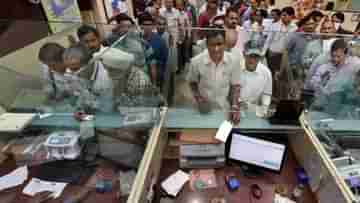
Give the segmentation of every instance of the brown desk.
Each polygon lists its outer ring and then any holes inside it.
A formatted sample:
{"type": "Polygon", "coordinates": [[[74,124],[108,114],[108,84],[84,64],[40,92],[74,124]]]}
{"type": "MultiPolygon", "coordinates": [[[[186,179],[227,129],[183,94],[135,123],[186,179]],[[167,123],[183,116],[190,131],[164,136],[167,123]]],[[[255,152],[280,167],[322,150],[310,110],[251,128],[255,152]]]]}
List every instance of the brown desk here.
{"type": "MultiPolygon", "coordinates": [[[[214,198],[219,197],[223,197],[228,201],[225,203],[272,203],[272,196],[274,192],[275,184],[287,185],[289,195],[292,191],[296,184],[296,178],[294,169],[298,166],[292,152],[290,151],[281,174],[279,175],[267,172],[261,178],[251,179],[245,177],[240,174],[240,169],[236,166],[227,166],[224,168],[216,169],[216,175],[218,187],[201,191],[192,191],[190,187],[189,180],[185,185],[176,198],[174,199],[176,203],[209,203],[214,198]],[[239,180],[241,185],[239,189],[234,192],[230,192],[227,188],[225,184],[224,176],[230,172],[234,172],[239,180]],[[249,186],[254,183],[258,184],[263,190],[263,197],[259,200],[253,198],[250,202],[250,191],[249,186]]],[[[178,160],[176,159],[164,159],[160,173],[160,176],[158,184],[158,191],[162,181],[166,179],[170,175],[179,169],[178,160]]],[[[304,193],[304,202],[309,203],[317,203],[315,197],[307,186],[304,193]]],[[[157,194],[161,194],[159,190],[157,194]]],[[[159,198],[157,198],[157,202],[159,202],[159,198]]]]}
{"type": "MultiPolygon", "coordinates": [[[[7,192],[0,192],[0,203],[9,203],[8,201],[13,198],[15,199],[11,203],[27,203],[27,201],[32,197],[22,194],[22,189],[26,186],[31,177],[36,174],[36,167],[30,167],[30,178],[22,185],[15,188],[11,189],[7,192]]],[[[94,191],[90,192],[88,196],[84,199],[83,203],[113,203],[126,202],[126,199],[121,200],[117,199],[116,194],[119,190],[117,189],[119,188],[118,184],[115,184],[111,193],[98,193],[94,191]]],[[[65,189],[61,195],[58,199],[46,201],[46,203],[63,203],[66,198],[70,196],[79,192],[84,186],[87,180],[87,179],[80,181],[81,183],[78,185],[67,185],[65,189]]],[[[0,166],[0,176],[4,175],[10,172],[16,168],[15,161],[10,159],[0,166]]],[[[101,164],[100,166],[105,168],[113,166],[106,164],[101,164]]]]}

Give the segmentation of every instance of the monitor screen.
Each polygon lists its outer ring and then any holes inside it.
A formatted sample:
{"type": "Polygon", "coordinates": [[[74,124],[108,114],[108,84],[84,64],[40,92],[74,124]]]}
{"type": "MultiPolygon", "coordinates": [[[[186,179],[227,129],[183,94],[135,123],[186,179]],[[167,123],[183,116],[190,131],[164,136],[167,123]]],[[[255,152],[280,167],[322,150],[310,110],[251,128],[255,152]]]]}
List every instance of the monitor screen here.
{"type": "Polygon", "coordinates": [[[287,145],[282,142],[277,142],[239,134],[240,133],[232,133],[229,140],[227,152],[227,158],[230,160],[237,161],[246,164],[258,167],[272,171],[280,173],[285,157],[287,149],[287,145]]]}

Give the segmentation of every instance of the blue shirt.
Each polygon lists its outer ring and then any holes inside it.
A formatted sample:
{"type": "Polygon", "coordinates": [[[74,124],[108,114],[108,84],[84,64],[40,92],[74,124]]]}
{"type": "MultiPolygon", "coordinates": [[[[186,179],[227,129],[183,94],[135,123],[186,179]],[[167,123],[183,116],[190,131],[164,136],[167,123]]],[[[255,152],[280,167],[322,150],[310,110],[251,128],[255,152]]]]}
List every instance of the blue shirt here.
{"type": "Polygon", "coordinates": [[[161,82],[164,78],[164,76],[166,71],[166,67],[168,58],[168,48],[165,41],[164,40],[159,34],[155,33],[153,33],[147,41],[148,42],[147,46],[147,50],[151,48],[152,49],[152,53],[147,54],[147,60],[148,64],[154,64],[158,65],[159,69],[158,71],[160,74],[160,78],[161,82]]]}

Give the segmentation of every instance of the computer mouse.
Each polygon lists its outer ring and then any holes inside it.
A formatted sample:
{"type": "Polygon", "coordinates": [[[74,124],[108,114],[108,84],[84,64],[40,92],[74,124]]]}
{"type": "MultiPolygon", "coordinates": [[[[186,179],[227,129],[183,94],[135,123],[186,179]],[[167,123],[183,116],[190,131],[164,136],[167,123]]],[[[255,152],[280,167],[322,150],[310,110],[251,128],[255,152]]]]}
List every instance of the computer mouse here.
{"type": "Polygon", "coordinates": [[[262,190],[259,185],[255,184],[252,184],[250,187],[251,193],[254,198],[259,199],[262,197],[262,190]]]}

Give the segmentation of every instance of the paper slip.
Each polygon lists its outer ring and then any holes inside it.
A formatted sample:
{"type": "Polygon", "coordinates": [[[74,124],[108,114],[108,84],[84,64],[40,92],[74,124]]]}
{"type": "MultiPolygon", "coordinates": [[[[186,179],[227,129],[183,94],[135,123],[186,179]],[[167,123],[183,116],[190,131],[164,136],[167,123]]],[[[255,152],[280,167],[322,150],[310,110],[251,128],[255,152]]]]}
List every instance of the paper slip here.
{"type": "Polygon", "coordinates": [[[165,180],[161,183],[161,187],[170,195],[174,196],[175,197],[182,188],[185,183],[189,180],[189,175],[186,173],[180,170],[178,170],[178,171],[170,176],[165,180]]]}
{"type": "Polygon", "coordinates": [[[285,197],[280,196],[279,194],[275,194],[274,203],[297,203],[285,197]]]}
{"type": "Polygon", "coordinates": [[[23,193],[27,195],[32,196],[36,195],[38,193],[46,191],[53,192],[52,197],[56,199],[57,198],[60,196],[67,184],[68,183],[53,182],[47,181],[43,181],[39,179],[35,178],[32,178],[30,182],[28,184],[23,190],[23,193]]]}
{"type": "Polygon", "coordinates": [[[223,142],[226,142],[227,138],[228,138],[229,134],[231,131],[233,126],[232,125],[230,122],[225,120],[220,126],[216,134],[215,138],[223,142]]]}
{"type": "Polygon", "coordinates": [[[0,177],[0,191],[3,190],[13,187],[15,187],[22,184],[27,180],[28,176],[28,170],[27,166],[22,166],[24,167],[20,167],[8,174],[4,176],[0,177]]]}

